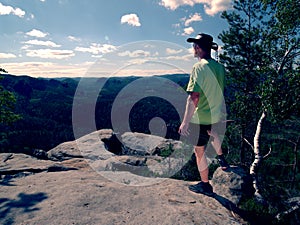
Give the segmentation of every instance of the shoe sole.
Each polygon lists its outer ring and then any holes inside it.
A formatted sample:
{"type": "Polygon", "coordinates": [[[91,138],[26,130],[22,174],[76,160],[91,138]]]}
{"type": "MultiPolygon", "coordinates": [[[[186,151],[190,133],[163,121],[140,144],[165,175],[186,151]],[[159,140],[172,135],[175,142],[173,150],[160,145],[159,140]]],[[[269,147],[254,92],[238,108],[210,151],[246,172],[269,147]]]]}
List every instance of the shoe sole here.
{"type": "Polygon", "coordinates": [[[202,192],[200,191],[189,187],[189,189],[190,191],[195,193],[200,194],[206,195],[210,197],[214,196],[216,194],[213,192],[202,192]]]}

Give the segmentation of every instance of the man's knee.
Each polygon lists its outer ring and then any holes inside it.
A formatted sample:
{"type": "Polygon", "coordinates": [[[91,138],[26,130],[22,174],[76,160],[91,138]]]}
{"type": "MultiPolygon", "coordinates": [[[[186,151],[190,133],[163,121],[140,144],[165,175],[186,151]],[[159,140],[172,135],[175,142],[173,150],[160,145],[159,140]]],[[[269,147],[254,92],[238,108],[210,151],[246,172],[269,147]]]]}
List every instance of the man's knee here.
{"type": "Polygon", "coordinates": [[[205,146],[197,146],[194,148],[194,152],[196,156],[197,157],[202,157],[204,154],[205,150],[205,146]]]}

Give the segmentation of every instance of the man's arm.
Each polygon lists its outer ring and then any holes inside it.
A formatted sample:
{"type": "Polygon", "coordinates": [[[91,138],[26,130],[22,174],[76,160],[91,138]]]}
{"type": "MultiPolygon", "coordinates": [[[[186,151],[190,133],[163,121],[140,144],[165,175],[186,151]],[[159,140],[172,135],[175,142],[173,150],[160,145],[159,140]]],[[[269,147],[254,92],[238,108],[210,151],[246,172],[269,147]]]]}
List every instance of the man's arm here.
{"type": "Polygon", "coordinates": [[[194,113],[199,101],[200,93],[196,92],[191,92],[187,99],[185,112],[183,120],[180,126],[178,131],[181,135],[185,136],[189,135],[188,127],[192,117],[194,113]]]}

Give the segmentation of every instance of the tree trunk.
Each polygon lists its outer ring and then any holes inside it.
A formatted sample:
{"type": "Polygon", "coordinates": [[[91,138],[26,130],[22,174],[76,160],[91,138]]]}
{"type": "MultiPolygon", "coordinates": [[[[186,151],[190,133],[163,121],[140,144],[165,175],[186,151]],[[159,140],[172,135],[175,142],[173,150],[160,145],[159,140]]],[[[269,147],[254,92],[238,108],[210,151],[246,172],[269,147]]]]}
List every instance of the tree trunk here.
{"type": "Polygon", "coordinates": [[[245,133],[245,128],[243,124],[242,126],[241,135],[241,139],[240,154],[240,163],[243,165],[245,161],[245,143],[244,139],[245,135],[244,137],[245,133]]]}
{"type": "Polygon", "coordinates": [[[293,171],[293,176],[291,188],[293,189],[295,186],[296,177],[297,173],[298,163],[298,151],[297,153],[298,146],[300,142],[300,137],[298,137],[296,144],[295,142],[294,151],[294,156],[293,171]]]}
{"type": "Polygon", "coordinates": [[[259,180],[258,182],[257,174],[259,167],[263,157],[262,156],[260,150],[260,136],[261,134],[262,124],[266,116],[266,112],[264,110],[257,124],[256,131],[254,138],[254,152],[255,158],[250,168],[250,175],[252,176],[253,180],[253,188],[255,189],[255,193],[254,195],[256,199],[260,202],[264,201],[263,200],[263,198],[260,193],[259,180]]]}

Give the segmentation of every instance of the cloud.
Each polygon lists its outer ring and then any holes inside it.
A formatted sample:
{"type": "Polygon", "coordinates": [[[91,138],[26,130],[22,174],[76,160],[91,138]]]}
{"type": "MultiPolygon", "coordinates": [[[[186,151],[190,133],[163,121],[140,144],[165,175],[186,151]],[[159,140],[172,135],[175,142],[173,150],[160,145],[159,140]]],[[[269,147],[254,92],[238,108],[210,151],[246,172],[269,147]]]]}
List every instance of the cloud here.
{"type": "Polygon", "coordinates": [[[53,47],[61,47],[61,45],[57,45],[57,44],[51,41],[46,41],[34,40],[30,40],[22,43],[25,43],[23,44],[36,45],[42,46],[53,47]]]}
{"type": "Polygon", "coordinates": [[[128,23],[129,25],[136,26],[141,26],[141,23],[139,21],[139,17],[135,14],[126,14],[128,15],[123,15],[121,18],[121,24],[128,23]]]}
{"type": "Polygon", "coordinates": [[[178,54],[182,52],[182,49],[176,50],[177,49],[166,48],[166,54],[169,55],[174,55],[178,54]]]}
{"type": "Polygon", "coordinates": [[[74,56],[75,55],[73,51],[69,50],[62,50],[44,49],[40,49],[36,50],[27,50],[27,51],[26,55],[30,57],[36,57],[46,59],[66,59],[74,56]]]}
{"type": "Polygon", "coordinates": [[[32,77],[47,77],[51,78],[56,77],[78,77],[86,73],[86,72],[93,62],[85,62],[78,64],[63,64],[48,62],[42,62],[32,61],[30,62],[25,62],[9,63],[1,64],[4,68],[12,74],[17,75],[29,75],[32,77]]]}
{"type": "Polygon", "coordinates": [[[100,44],[92,43],[90,47],[77,47],[76,46],[75,51],[83,52],[87,52],[93,54],[93,55],[104,54],[111,52],[117,49],[116,46],[111,45],[107,44],[102,45],[100,44]]]}
{"type": "Polygon", "coordinates": [[[18,8],[14,8],[11,6],[6,6],[1,3],[0,4],[0,15],[7,15],[12,14],[22,18],[24,17],[26,13],[22,9],[18,8]]]}
{"type": "Polygon", "coordinates": [[[28,35],[34,37],[42,38],[48,35],[48,33],[45,33],[39,30],[34,29],[32,30],[31,31],[26,33],[28,35]]]}
{"type": "Polygon", "coordinates": [[[9,53],[0,53],[0,59],[7,59],[12,58],[16,58],[16,55],[9,53]]]}
{"type": "Polygon", "coordinates": [[[198,21],[202,21],[202,18],[200,14],[196,13],[194,15],[190,16],[190,18],[185,21],[185,26],[189,26],[190,24],[190,23],[198,21]]]}
{"type": "Polygon", "coordinates": [[[189,28],[184,28],[184,33],[182,35],[184,36],[192,34],[194,31],[195,30],[191,27],[187,27],[189,28]]]}
{"type": "Polygon", "coordinates": [[[150,52],[142,50],[137,50],[133,51],[127,51],[118,53],[118,56],[124,57],[127,56],[131,58],[144,57],[149,57],[151,55],[150,52]]]}
{"type": "Polygon", "coordinates": [[[80,42],[82,40],[79,38],[77,38],[73,36],[68,36],[68,38],[71,42],[72,41],[80,42]]]}
{"type": "Polygon", "coordinates": [[[204,7],[206,14],[213,16],[214,15],[225,10],[232,8],[232,5],[231,0],[214,0],[210,3],[212,4],[204,5],[204,7]]]}
{"type": "Polygon", "coordinates": [[[231,8],[231,0],[161,0],[160,5],[161,5],[171,10],[175,10],[179,7],[186,5],[193,7],[195,4],[203,4],[206,14],[213,16],[214,15],[227,9],[231,8]]]}

